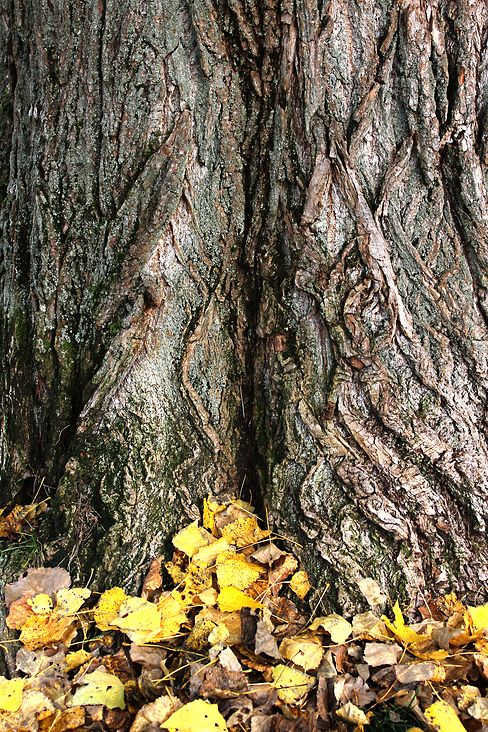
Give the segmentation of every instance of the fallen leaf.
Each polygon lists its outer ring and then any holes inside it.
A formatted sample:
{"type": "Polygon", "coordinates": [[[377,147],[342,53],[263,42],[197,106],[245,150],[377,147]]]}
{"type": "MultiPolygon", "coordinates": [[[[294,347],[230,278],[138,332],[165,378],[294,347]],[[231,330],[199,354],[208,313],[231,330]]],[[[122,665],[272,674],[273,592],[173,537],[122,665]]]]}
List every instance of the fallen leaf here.
{"type": "Polygon", "coordinates": [[[281,588],[282,582],[295,572],[298,566],[298,562],[294,556],[289,553],[285,553],[274,563],[272,569],[270,570],[268,579],[271,593],[277,594],[281,588]]]}
{"type": "Polygon", "coordinates": [[[441,701],[437,701],[425,710],[425,716],[437,732],[466,732],[465,728],[460,721],[452,707],[447,702],[441,701]]]}
{"type": "Polygon", "coordinates": [[[315,630],[321,627],[330,635],[333,642],[340,645],[344,643],[347,638],[349,638],[352,632],[352,625],[342,617],[336,614],[332,614],[327,616],[316,618],[310,626],[310,630],[315,630]]]}
{"type": "Polygon", "coordinates": [[[308,692],[315,684],[315,679],[308,675],[296,669],[281,664],[273,667],[273,677],[274,685],[277,690],[279,698],[287,704],[296,704],[301,702],[308,692]]]}
{"type": "Polygon", "coordinates": [[[217,602],[220,609],[225,612],[233,612],[239,610],[245,606],[254,610],[263,608],[262,604],[254,600],[243,592],[235,587],[231,586],[223,586],[218,596],[217,602]]]}
{"type": "Polygon", "coordinates": [[[92,654],[85,650],[81,649],[75,652],[69,653],[66,656],[66,673],[77,668],[85,663],[89,660],[93,658],[92,654]]]}
{"type": "Polygon", "coordinates": [[[362,707],[376,701],[376,695],[365,682],[361,677],[354,677],[349,674],[345,674],[337,678],[334,682],[334,694],[339,704],[346,704],[349,700],[362,707]]]}
{"type": "Polygon", "coordinates": [[[220,588],[231,586],[239,589],[244,590],[251,586],[256,579],[264,572],[263,568],[256,564],[249,563],[243,555],[229,551],[225,551],[218,555],[217,560],[217,579],[220,588]]]}
{"type": "Polygon", "coordinates": [[[279,659],[283,659],[278,649],[276,639],[272,636],[263,620],[258,620],[255,636],[255,652],[257,655],[264,653],[272,658],[279,659]]]}
{"type": "Polygon", "coordinates": [[[15,678],[7,681],[4,677],[0,677],[0,711],[17,712],[21,706],[23,694],[24,679],[20,678],[15,678]]]}
{"type": "Polygon", "coordinates": [[[303,600],[310,590],[311,586],[308,580],[308,575],[304,570],[300,570],[293,575],[290,581],[290,588],[299,598],[303,600]]]}
{"type": "Polygon", "coordinates": [[[242,672],[242,667],[237,658],[231,649],[227,647],[220,653],[218,657],[220,663],[223,668],[229,671],[236,672],[242,672]]]}
{"type": "Polygon", "coordinates": [[[71,583],[71,578],[66,570],[59,568],[39,568],[35,569],[29,568],[26,576],[13,583],[6,585],[4,590],[5,602],[8,607],[16,600],[22,597],[32,597],[39,594],[47,594],[54,597],[54,593],[64,588],[68,588],[71,583]]]}
{"type": "Polygon", "coordinates": [[[210,567],[215,563],[217,556],[221,553],[229,550],[230,546],[227,540],[223,537],[206,546],[204,546],[197,551],[192,558],[193,563],[206,567],[210,567]]]}
{"type": "Polygon", "coordinates": [[[141,709],[138,712],[130,729],[130,732],[151,732],[157,728],[157,725],[161,726],[172,714],[182,707],[182,703],[176,698],[169,696],[161,696],[151,703],[147,704],[141,709]]]}
{"type": "Polygon", "coordinates": [[[376,667],[387,665],[395,665],[404,652],[403,648],[397,644],[393,643],[388,644],[371,642],[372,643],[366,643],[364,651],[364,661],[371,666],[376,667]]]}
{"type": "Polygon", "coordinates": [[[456,704],[461,711],[465,710],[474,703],[477,699],[481,697],[481,693],[478,688],[470,685],[463,686],[459,695],[456,699],[456,704]]]}
{"type": "Polygon", "coordinates": [[[94,611],[94,620],[99,629],[105,632],[111,630],[110,623],[118,617],[120,606],[129,598],[120,587],[113,587],[102,594],[94,611]]]}
{"type": "Polygon", "coordinates": [[[141,596],[145,599],[152,600],[155,592],[161,589],[162,585],[161,569],[162,557],[160,557],[153,560],[150,566],[149,571],[145,578],[141,592],[141,596]]]}
{"type": "Polygon", "coordinates": [[[369,719],[367,715],[360,709],[351,702],[347,702],[347,703],[336,711],[337,716],[349,723],[359,725],[364,725],[369,724],[369,719]]]}
{"type": "Polygon", "coordinates": [[[161,727],[178,732],[227,732],[227,726],[225,720],[220,713],[216,704],[211,704],[202,700],[196,700],[184,705],[161,724],[161,727]]]}
{"type": "Polygon", "coordinates": [[[488,720],[488,700],[485,698],[478,698],[472,705],[467,708],[467,712],[474,718],[482,721],[486,723],[488,720]]]}
{"type": "Polygon", "coordinates": [[[161,613],[157,605],[137,597],[130,597],[119,607],[119,616],[114,620],[110,622],[110,626],[114,626],[126,633],[132,642],[141,645],[157,638],[161,631],[161,613]]]}
{"type": "Polygon", "coordinates": [[[23,626],[29,617],[33,616],[33,610],[29,602],[29,598],[24,596],[13,601],[10,606],[9,614],[6,619],[6,624],[8,628],[20,630],[23,626]]]}
{"type": "Polygon", "coordinates": [[[482,630],[488,627],[488,604],[476,607],[467,606],[468,616],[474,629],[478,630],[482,630]]]}
{"type": "Polygon", "coordinates": [[[276,547],[276,545],[270,542],[261,546],[254,552],[250,556],[257,561],[263,564],[267,564],[270,566],[283,555],[283,552],[276,547]]]}
{"type": "Polygon", "coordinates": [[[125,709],[124,692],[124,685],[116,676],[107,672],[105,668],[101,666],[94,671],[81,677],[78,682],[84,685],[78,688],[72,698],[67,703],[67,707],[102,704],[110,709],[116,708],[125,709]]]}
{"type": "Polygon", "coordinates": [[[302,668],[306,671],[318,668],[324,656],[324,650],[318,639],[311,637],[307,638],[294,637],[290,638],[285,638],[280,645],[279,650],[283,658],[291,661],[302,668]]]}
{"type": "Polygon", "coordinates": [[[377,640],[391,640],[391,635],[382,620],[381,620],[370,611],[356,615],[352,621],[353,633],[354,637],[366,640],[376,639],[377,640]]]}
{"type": "Polygon", "coordinates": [[[73,615],[81,608],[87,598],[88,599],[91,595],[91,591],[86,588],[74,588],[70,589],[64,588],[56,592],[57,604],[54,611],[61,615],[73,615]]]}
{"type": "Polygon", "coordinates": [[[254,516],[246,516],[238,518],[234,521],[222,527],[222,535],[229,543],[233,543],[240,548],[257,543],[270,535],[270,531],[260,529],[254,516]]]}
{"type": "Polygon", "coordinates": [[[183,607],[181,596],[177,591],[169,594],[158,602],[157,608],[160,613],[160,631],[158,637],[159,641],[172,638],[179,632],[181,624],[187,620],[183,607]]]}
{"type": "Polygon", "coordinates": [[[85,707],[79,706],[62,711],[58,709],[55,713],[43,718],[39,725],[39,732],[64,732],[68,730],[77,730],[85,724],[85,707]]]}
{"type": "Polygon", "coordinates": [[[181,551],[191,558],[199,549],[216,541],[216,539],[205,529],[198,526],[198,521],[196,520],[173,537],[173,545],[181,551]]]}
{"type": "Polygon", "coordinates": [[[31,598],[27,598],[26,602],[31,608],[33,613],[38,614],[48,614],[52,611],[53,607],[53,603],[51,597],[45,593],[41,593],[31,598]]]}
{"type": "Polygon", "coordinates": [[[403,684],[407,684],[420,681],[426,681],[434,678],[437,667],[434,663],[420,662],[421,663],[400,664],[394,666],[396,677],[399,682],[403,684]]]}
{"type": "Polygon", "coordinates": [[[22,628],[19,640],[30,650],[35,650],[51,644],[55,644],[62,640],[68,646],[76,630],[75,625],[72,618],[60,615],[52,614],[50,615],[33,615],[27,619],[22,628]]]}

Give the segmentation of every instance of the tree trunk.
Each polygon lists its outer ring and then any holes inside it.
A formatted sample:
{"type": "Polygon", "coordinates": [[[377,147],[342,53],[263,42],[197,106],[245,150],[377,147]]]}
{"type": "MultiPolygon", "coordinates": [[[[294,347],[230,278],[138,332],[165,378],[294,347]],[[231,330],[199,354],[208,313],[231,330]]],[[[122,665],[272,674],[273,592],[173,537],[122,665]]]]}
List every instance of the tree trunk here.
{"type": "Polygon", "coordinates": [[[102,0],[1,0],[1,197],[1,469],[5,502],[31,499],[41,478],[53,498],[41,531],[46,561],[62,561],[84,580],[93,568],[95,584],[137,589],[151,559],[168,549],[170,536],[186,521],[199,517],[204,495],[245,491],[267,505],[274,530],[297,541],[318,591],[331,584],[329,603],[352,609],[359,601],[355,580],[371,575],[393,594],[411,598],[455,588],[469,597],[486,598],[488,461],[486,405],[488,382],[488,51],[488,7],[483,0],[102,0]]]}

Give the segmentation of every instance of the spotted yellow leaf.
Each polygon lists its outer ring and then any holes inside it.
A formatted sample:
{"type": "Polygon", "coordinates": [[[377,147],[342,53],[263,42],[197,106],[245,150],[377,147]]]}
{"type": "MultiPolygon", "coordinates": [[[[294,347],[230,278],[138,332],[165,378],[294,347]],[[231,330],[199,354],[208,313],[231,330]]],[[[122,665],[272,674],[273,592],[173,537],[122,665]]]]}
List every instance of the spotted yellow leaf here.
{"type": "Polygon", "coordinates": [[[217,578],[220,589],[226,586],[232,586],[244,591],[253,584],[265,570],[258,565],[247,562],[246,557],[242,555],[229,551],[220,553],[217,559],[217,578]]]}
{"type": "Polygon", "coordinates": [[[40,593],[32,598],[27,598],[26,603],[31,606],[32,611],[36,614],[49,614],[53,608],[53,604],[50,596],[44,593],[40,593]]]}
{"type": "Polygon", "coordinates": [[[254,516],[250,516],[238,518],[234,521],[222,527],[222,535],[230,543],[236,544],[239,547],[249,546],[266,538],[270,535],[270,531],[260,529],[254,516]]]}
{"type": "Polygon", "coordinates": [[[89,660],[93,658],[92,654],[85,650],[81,649],[75,652],[69,653],[66,656],[66,673],[84,664],[89,660]]]}
{"type": "Polygon", "coordinates": [[[350,724],[363,725],[369,724],[369,720],[367,715],[360,709],[351,702],[347,702],[347,703],[338,709],[337,708],[336,714],[342,719],[350,724]]]}
{"type": "Polygon", "coordinates": [[[279,650],[283,658],[291,661],[302,668],[306,671],[318,668],[324,656],[324,650],[318,639],[311,637],[305,638],[294,637],[290,638],[285,638],[280,645],[279,650]]]}
{"type": "Polygon", "coordinates": [[[10,680],[0,677],[0,711],[15,712],[19,710],[22,704],[23,691],[24,683],[24,679],[20,678],[15,678],[10,680]]]}
{"type": "Polygon", "coordinates": [[[31,615],[24,624],[22,628],[19,640],[23,643],[28,650],[36,650],[45,646],[57,643],[62,640],[68,645],[75,631],[75,625],[71,617],[53,614],[47,615],[31,615]]]}
{"type": "Polygon", "coordinates": [[[250,597],[240,590],[235,587],[229,585],[222,588],[217,600],[220,610],[227,612],[233,612],[245,607],[250,608],[254,610],[263,608],[263,605],[250,597]]]}
{"type": "Polygon", "coordinates": [[[281,700],[287,704],[296,704],[301,702],[308,692],[315,685],[315,680],[308,675],[296,669],[281,664],[273,667],[273,677],[274,685],[277,690],[278,696],[281,700]]]}
{"type": "Polygon", "coordinates": [[[120,605],[129,598],[122,589],[118,587],[113,587],[102,594],[94,611],[94,620],[99,629],[105,632],[110,630],[110,623],[118,617],[120,605]]]}
{"type": "Polygon", "coordinates": [[[304,599],[310,590],[311,586],[308,580],[308,575],[304,570],[300,570],[293,575],[290,581],[290,587],[299,599],[304,599]]]}
{"type": "Polygon", "coordinates": [[[77,689],[71,700],[67,701],[67,706],[72,707],[87,705],[94,705],[101,704],[111,709],[118,708],[125,709],[124,692],[124,685],[117,676],[107,672],[105,668],[101,666],[91,673],[83,675],[79,682],[84,685],[77,689]]]}
{"type": "Polygon", "coordinates": [[[164,722],[159,724],[161,727],[175,732],[227,732],[227,725],[216,704],[211,704],[200,699],[186,704],[174,713],[164,722]]]}
{"type": "Polygon", "coordinates": [[[70,589],[62,589],[57,592],[56,595],[57,604],[55,608],[55,612],[61,615],[74,615],[91,595],[91,591],[86,588],[74,588],[70,589]]]}
{"type": "Polygon", "coordinates": [[[447,702],[441,701],[435,702],[425,710],[425,715],[436,731],[437,732],[466,732],[464,725],[461,723],[454,710],[447,702]]]}
{"type": "Polygon", "coordinates": [[[205,529],[198,526],[198,521],[195,521],[173,537],[173,543],[175,547],[186,554],[191,557],[199,551],[203,547],[215,542],[217,540],[205,529]]]}

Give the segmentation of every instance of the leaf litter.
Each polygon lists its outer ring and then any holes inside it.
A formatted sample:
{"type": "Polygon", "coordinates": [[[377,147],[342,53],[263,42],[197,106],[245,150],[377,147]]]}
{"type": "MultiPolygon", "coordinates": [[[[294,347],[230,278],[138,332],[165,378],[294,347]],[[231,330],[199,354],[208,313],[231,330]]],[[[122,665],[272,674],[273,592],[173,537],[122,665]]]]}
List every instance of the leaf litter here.
{"type": "Polygon", "coordinates": [[[488,606],[464,606],[453,593],[429,601],[419,610],[423,621],[408,625],[398,603],[392,604],[390,617],[379,614],[391,601],[372,578],[364,577],[357,586],[372,609],[348,619],[336,614],[312,618],[300,609],[312,585],[294,555],[277,547],[269,530],[260,529],[251,504],[230,499],[225,502],[211,496],[204,503],[203,526],[194,521],[173,538],[174,556],[165,566],[169,579],[165,582],[161,556],[153,560],[139,597],[129,596],[116,586],[98,596],[87,588],[72,588],[69,574],[61,568],[28,569],[25,576],[5,587],[8,627],[19,632],[14,678],[0,677],[0,732],[36,731],[193,732],[286,732],[394,730],[399,719],[404,729],[438,732],[488,732],[488,606]]]}

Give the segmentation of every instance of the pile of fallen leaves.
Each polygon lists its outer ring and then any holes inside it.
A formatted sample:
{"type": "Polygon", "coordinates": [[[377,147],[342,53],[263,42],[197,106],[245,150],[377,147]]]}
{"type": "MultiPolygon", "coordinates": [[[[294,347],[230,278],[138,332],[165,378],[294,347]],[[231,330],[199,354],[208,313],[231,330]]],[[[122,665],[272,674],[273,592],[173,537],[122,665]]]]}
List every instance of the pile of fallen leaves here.
{"type": "Polygon", "coordinates": [[[445,732],[488,730],[488,700],[484,695],[488,681],[488,606],[466,608],[451,594],[420,607],[423,622],[407,626],[397,603],[391,620],[376,611],[388,601],[374,581],[367,577],[358,584],[372,610],[356,615],[351,622],[336,614],[312,618],[301,613],[296,604],[281,591],[302,601],[311,588],[294,555],[279,550],[268,531],[260,528],[249,504],[235,499],[223,503],[209,497],[204,506],[203,528],[194,522],[174,536],[175,554],[165,566],[173,587],[164,589],[161,560],[154,560],[139,597],[128,596],[117,586],[95,597],[88,588],[70,588],[70,575],[61,568],[28,569],[26,576],[5,587],[8,627],[20,631],[14,679],[0,678],[0,732],[26,730],[53,732],[95,730],[130,732],[152,732],[163,729],[180,732],[294,732],[324,730],[380,729],[378,719],[387,720],[392,731],[403,707],[412,716],[411,732],[420,728],[445,732]]]}

